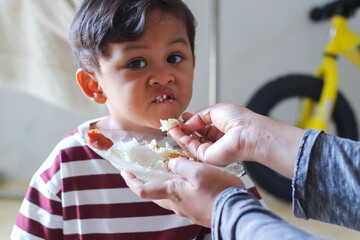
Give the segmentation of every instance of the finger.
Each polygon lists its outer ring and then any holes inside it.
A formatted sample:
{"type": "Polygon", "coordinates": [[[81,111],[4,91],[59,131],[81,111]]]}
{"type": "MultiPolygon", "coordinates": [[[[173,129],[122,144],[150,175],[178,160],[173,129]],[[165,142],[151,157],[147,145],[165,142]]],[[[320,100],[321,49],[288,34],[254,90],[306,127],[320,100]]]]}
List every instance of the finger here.
{"type": "Polygon", "coordinates": [[[206,110],[207,108],[197,112],[195,115],[191,114],[191,118],[189,114],[187,114],[185,115],[187,119],[186,121],[184,118],[185,124],[184,122],[183,128],[184,130],[192,132],[201,130],[205,128],[206,126],[211,124],[212,123],[210,118],[207,116],[209,112],[206,110]]]}
{"type": "Polygon", "coordinates": [[[175,159],[170,159],[168,166],[173,172],[180,175],[194,185],[196,185],[195,182],[197,179],[197,177],[202,175],[202,172],[206,173],[209,167],[210,168],[212,167],[210,166],[200,162],[190,161],[186,159],[182,158],[177,158],[175,159]]]}
{"type": "Polygon", "coordinates": [[[209,141],[214,142],[221,138],[224,134],[223,132],[222,132],[214,126],[207,126],[206,128],[200,131],[198,131],[203,137],[206,141],[209,141]]]}
{"type": "Polygon", "coordinates": [[[211,126],[204,126],[204,128],[202,129],[197,129],[196,131],[190,128],[188,127],[190,126],[185,126],[185,121],[186,122],[194,116],[194,114],[187,112],[183,114],[182,117],[184,121],[184,122],[182,122],[181,128],[185,134],[186,133],[188,135],[193,134],[191,135],[196,135],[198,134],[202,136],[203,137],[207,136],[208,130],[209,132],[208,128],[211,126]]]}
{"type": "Polygon", "coordinates": [[[130,172],[126,170],[122,171],[121,170],[121,175],[130,189],[137,195],[141,198],[146,198],[146,196],[143,196],[143,194],[141,192],[144,184],[145,183],[138,179],[137,179],[135,175],[130,172]]]}
{"type": "Polygon", "coordinates": [[[173,200],[179,199],[178,193],[174,190],[174,186],[179,186],[181,181],[183,181],[179,177],[167,180],[161,181],[154,181],[145,183],[140,180],[136,178],[136,176],[126,170],[121,172],[121,176],[122,175],[126,183],[129,187],[135,194],[141,198],[146,199],[175,199],[173,200]]]}
{"type": "Polygon", "coordinates": [[[135,188],[144,184],[141,180],[137,179],[137,178],[134,174],[127,170],[122,170],[124,171],[120,171],[122,172],[120,173],[123,178],[128,185],[129,185],[128,183],[135,188]]]}
{"type": "Polygon", "coordinates": [[[188,152],[190,156],[194,157],[204,162],[221,166],[227,165],[229,163],[234,160],[234,155],[237,154],[236,149],[232,149],[231,146],[237,146],[231,143],[232,139],[231,141],[232,136],[230,133],[222,138],[219,139],[216,143],[208,142],[201,142],[196,138],[185,134],[180,128],[174,128],[170,130],[169,129],[169,133],[173,138],[180,146],[182,148],[187,152],[188,152]],[[219,149],[224,149],[220,152],[219,149]],[[228,161],[224,161],[225,158],[228,161]]]}
{"type": "Polygon", "coordinates": [[[183,123],[182,121],[181,124],[182,122],[181,127],[181,128],[185,134],[186,133],[188,135],[192,134],[194,132],[190,131],[189,131],[185,129],[184,128],[184,123],[190,119],[193,115],[192,113],[186,112],[182,114],[183,123]]]}
{"type": "Polygon", "coordinates": [[[121,175],[124,179],[126,183],[129,187],[135,194],[141,198],[148,199],[160,199],[164,198],[164,194],[162,194],[162,192],[166,192],[166,187],[165,185],[160,183],[158,184],[153,184],[152,182],[148,183],[145,183],[137,178],[136,177],[135,175],[130,172],[125,170],[121,172],[121,175]]]}
{"type": "Polygon", "coordinates": [[[193,132],[197,132],[207,140],[211,141],[215,141],[220,138],[223,134],[219,129],[212,125],[211,124],[213,123],[211,118],[210,111],[211,108],[207,108],[197,112],[195,115],[190,113],[184,113],[183,120],[184,118],[184,123],[182,126],[183,131],[186,133],[193,132]]]}
{"type": "Polygon", "coordinates": [[[184,112],[182,115],[182,120],[183,118],[184,122],[188,121],[194,114],[193,114],[189,112],[184,112]]]}
{"type": "Polygon", "coordinates": [[[183,127],[186,130],[192,131],[196,131],[204,128],[204,126],[212,124],[218,129],[222,132],[225,133],[234,126],[238,126],[241,122],[242,116],[250,111],[245,109],[237,105],[231,104],[223,104],[219,104],[213,105],[200,110],[194,114],[191,118],[186,121],[183,127]]]}
{"type": "Polygon", "coordinates": [[[237,147],[241,146],[243,140],[239,139],[240,134],[238,129],[232,129],[227,132],[227,134],[222,137],[213,144],[202,144],[197,146],[194,144],[190,147],[197,147],[197,149],[188,148],[190,152],[195,151],[197,156],[201,157],[200,159],[204,162],[209,163],[220,166],[224,166],[229,164],[235,161],[239,161],[243,160],[243,151],[237,147]]]}
{"type": "Polygon", "coordinates": [[[182,129],[178,128],[173,128],[168,131],[168,132],[177,143],[185,150],[187,150],[190,143],[191,144],[200,144],[200,142],[198,138],[193,136],[194,135],[189,135],[183,132],[182,129]]]}
{"type": "Polygon", "coordinates": [[[169,133],[178,144],[187,152],[193,157],[197,158],[201,160],[204,160],[204,156],[207,148],[213,143],[209,142],[203,142],[205,143],[200,142],[198,138],[191,136],[185,134],[181,129],[177,128],[172,128],[174,129],[169,130],[169,133]]]}
{"type": "Polygon", "coordinates": [[[190,140],[195,140],[200,141],[198,142],[204,141],[204,135],[199,135],[197,132],[193,133],[184,132],[182,128],[178,127],[176,127],[169,129],[168,132],[172,137],[178,144],[184,144],[182,143],[187,142],[190,140]],[[187,139],[188,137],[192,138],[194,139],[187,139]],[[183,138],[185,139],[182,139],[183,138]]]}
{"type": "Polygon", "coordinates": [[[229,187],[234,186],[245,188],[245,186],[241,179],[226,170],[226,169],[198,162],[192,162],[185,159],[177,158],[179,159],[170,159],[169,166],[172,171],[180,175],[186,179],[185,184],[177,188],[179,190],[175,191],[180,195],[180,201],[182,195],[180,190],[189,189],[193,189],[195,185],[199,189],[204,189],[205,186],[213,191],[221,191],[229,187]]]}

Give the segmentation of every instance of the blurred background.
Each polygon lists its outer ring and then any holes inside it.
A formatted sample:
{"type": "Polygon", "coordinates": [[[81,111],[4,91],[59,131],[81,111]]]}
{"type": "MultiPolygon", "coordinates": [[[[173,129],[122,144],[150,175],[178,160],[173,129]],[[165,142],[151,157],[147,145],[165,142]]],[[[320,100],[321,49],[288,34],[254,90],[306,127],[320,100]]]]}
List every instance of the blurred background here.
{"type": "MultiPolygon", "coordinates": [[[[0,239],[8,239],[28,183],[31,177],[59,141],[81,123],[87,120],[108,114],[104,108],[85,98],[76,83],[75,72],[71,50],[68,43],[68,30],[77,6],[82,0],[0,0],[0,105],[1,119],[0,150],[1,154],[0,167],[0,239]]],[[[311,0],[294,1],[280,0],[265,1],[235,0],[219,0],[218,85],[218,101],[245,105],[255,91],[266,82],[280,75],[291,73],[312,73],[321,59],[323,45],[326,43],[330,22],[312,23],[308,17],[309,10],[315,5],[330,2],[322,0],[315,1],[311,0]]],[[[196,56],[196,63],[193,98],[188,110],[192,112],[209,105],[209,71],[213,70],[209,66],[210,49],[214,15],[212,1],[196,0],[185,1],[193,12],[198,22],[195,50],[196,56]]],[[[312,221],[298,220],[291,216],[291,205],[262,191],[266,203],[268,207],[293,224],[317,235],[335,239],[360,239],[360,233],[342,228],[312,221]]],[[[339,59],[340,89],[348,99],[360,120],[360,75],[357,68],[344,59],[339,59]]],[[[349,21],[349,25],[360,34],[360,12],[349,21]]]]}

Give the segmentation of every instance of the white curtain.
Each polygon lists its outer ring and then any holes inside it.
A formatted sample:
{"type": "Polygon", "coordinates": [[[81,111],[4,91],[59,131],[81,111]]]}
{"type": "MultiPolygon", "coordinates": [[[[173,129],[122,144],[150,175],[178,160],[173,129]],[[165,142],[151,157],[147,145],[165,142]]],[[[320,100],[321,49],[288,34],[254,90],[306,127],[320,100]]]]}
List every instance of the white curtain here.
{"type": "Polygon", "coordinates": [[[104,106],[93,103],[83,95],[76,82],[75,75],[76,71],[70,46],[68,42],[68,37],[69,29],[77,7],[82,0],[0,0],[0,87],[6,87],[24,92],[32,95],[57,106],[68,108],[80,108],[84,110],[104,112],[104,106]]]}

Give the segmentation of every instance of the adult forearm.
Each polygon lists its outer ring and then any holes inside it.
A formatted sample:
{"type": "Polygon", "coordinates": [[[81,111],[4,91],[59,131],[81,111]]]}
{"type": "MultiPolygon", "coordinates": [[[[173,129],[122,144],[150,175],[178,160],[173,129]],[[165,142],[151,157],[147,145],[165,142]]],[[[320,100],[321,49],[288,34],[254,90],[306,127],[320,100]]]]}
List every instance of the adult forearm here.
{"type": "Polygon", "coordinates": [[[353,229],[360,230],[360,212],[356,209],[360,209],[360,142],[353,141],[325,134],[320,131],[311,130],[307,130],[304,135],[300,149],[296,166],[296,172],[293,181],[294,190],[293,203],[294,215],[306,219],[310,218],[339,225],[345,226],[353,229]]]}
{"type": "Polygon", "coordinates": [[[258,128],[260,132],[254,153],[254,160],[264,165],[289,178],[292,179],[294,174],[294,168],[299,145],[303,135],[304,130],[272,119],[264,116],[258,115],[256,120],[260,123],[258,128]]]}
{"type": "Polygon", "coordinates": [[[237,188],[231,188],[224,191],[217,199],[214,206],[212,224],[212,235],[213,239],[220,239],[249,240],[253,239],[260,240],[264,239],[268,240],[277,239],[315,239],[320,239],[290,225],[261,205],[256,198],[243,189],[237,188]]]}

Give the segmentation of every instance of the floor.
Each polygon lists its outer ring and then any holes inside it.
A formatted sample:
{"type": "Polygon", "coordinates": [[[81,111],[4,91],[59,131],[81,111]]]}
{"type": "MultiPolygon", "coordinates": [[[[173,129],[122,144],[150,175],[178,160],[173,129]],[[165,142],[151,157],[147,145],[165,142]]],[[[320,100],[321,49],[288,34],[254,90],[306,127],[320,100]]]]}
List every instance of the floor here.
{"type": "Polygon", "coordinates": [[[345,228],[313,220],[306,221],[301,219],[295,218],[292,214],[292,208],[291,204],[278,199],[268,194],[260,189],[259,191],[263,197],[268,208],[279,215],[286,221],[292,225],[296,226],[311,234],[328,239],[339,240],[360,240],[360,232],[345,228]]]}
{"type": "Polygon", "coordinates": [[[11,230],[16,220],[17,215],[19,211],[21,203],[25,193],[28,183],[22,182],[16,183],[9,183],[1,185],[0,194],[0,240],[8,240],[10,235],[11,230]]]}
{"type": "MultiPolygon", "coordinates": [[[[330,239],[337,240],[351,240],[360,239],[360,232],[355,231],[341,227],[336,226],[315,221],[312,220],[306,221],[299,219],[293,218],[291,210],[291,204],[282,201],[266,193],[260,189],[259,191],[263,197],[266,204],[270,209],[279,215],[284,219],[291,224],[296,226],[308,232],[318,236],[330,239]]],[[[16,219],[17,214],[19,210],[22,200],[14,198],[14,196],[7,197],[0,198],[0,240],[8,239],[13,225],[16,219]]],[[[20,190],[20,194],[26,190],[17,188],[20,190]]]]}

